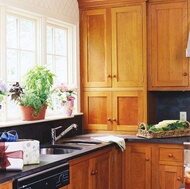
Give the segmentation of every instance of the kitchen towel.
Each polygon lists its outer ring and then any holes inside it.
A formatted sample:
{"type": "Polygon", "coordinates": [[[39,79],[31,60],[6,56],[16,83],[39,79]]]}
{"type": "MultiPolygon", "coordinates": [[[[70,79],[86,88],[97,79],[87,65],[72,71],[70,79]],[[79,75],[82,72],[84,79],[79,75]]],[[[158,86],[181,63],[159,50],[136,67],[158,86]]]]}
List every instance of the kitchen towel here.
{"type": "Polygon", "coordinates": [[[117,144],[121,149],[123,151],[124,151],[126,147],[125,146],[125,140],[123,138],[114,136],[112,135],[108,135],[110,136],[95,137],[90,137],[93,139],[105,142],[113,142],[117,144]]]}

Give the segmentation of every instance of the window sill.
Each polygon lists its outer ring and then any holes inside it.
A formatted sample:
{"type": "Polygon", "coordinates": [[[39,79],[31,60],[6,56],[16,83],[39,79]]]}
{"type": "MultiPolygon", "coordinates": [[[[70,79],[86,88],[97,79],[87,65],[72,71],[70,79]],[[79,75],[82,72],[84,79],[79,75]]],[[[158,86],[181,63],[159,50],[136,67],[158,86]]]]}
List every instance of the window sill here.
{"type": "Polygon", "coordinates": [[[73,118],[78,115],[83,115],[83,113],[75,113],[74,115],[70,116],[47,116],[44,120],[28,121],[17,120],[5,122],[0,122],[0,127],[3,127],[16,126],[24,125],[34,123],[46,122],[56,120],[62,119],[66,119],[73,118]]]}

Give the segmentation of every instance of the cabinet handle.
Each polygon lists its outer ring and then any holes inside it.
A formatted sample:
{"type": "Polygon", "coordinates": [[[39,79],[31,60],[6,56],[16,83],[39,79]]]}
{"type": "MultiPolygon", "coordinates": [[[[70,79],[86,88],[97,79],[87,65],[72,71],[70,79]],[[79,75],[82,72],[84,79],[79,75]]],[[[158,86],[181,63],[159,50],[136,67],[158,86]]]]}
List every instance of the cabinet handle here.
{"type": "Polygon", "coordinates": [[[112,121],[116,121],[116,118],[113,118],[112,121]]]}
{"type": "Polygon", "coordinates": [[[145,158],[146,161],[150,161],[149,160],[148,156],[147,158],[145,158]]]}
{"type": "Polygon", "coordinates": [[[111,118],[107,118],[107,121],[111,121],[111,118]]]}
{"type": "Polygon", "coordinates": [[[183,76],[187,76],[188,75],[185,71],[183,74],[183,76]]]}
{"type": "Polygon", "coordinates": [[[169,158],[172,158],[173,156],[173,154],[168,154],[169,158]]]}
{"type": "Polygon", "coordinates": [[[178,176],[177,179],[179,181],[181,181],[181,177],[178,176]]]}
{"type": "Polygon", "coordinates": [[[92,170],[91,175],[95,175],[95,171],[93,171],[92,170]]]}
{"type": "Polygon", "coordinates": [[[116,75],[111,76],[114,78],[116,78],[116,75]]]}
{"type": "Polygon", "coordinates": [[[95,170],[95,174],[98,174],[98,170],[95,170]]]}
{"type": "Polygon", "coordinates": [[[107,78],[110,78],[112,76],[109,74],[108,73],[107,78]]]}

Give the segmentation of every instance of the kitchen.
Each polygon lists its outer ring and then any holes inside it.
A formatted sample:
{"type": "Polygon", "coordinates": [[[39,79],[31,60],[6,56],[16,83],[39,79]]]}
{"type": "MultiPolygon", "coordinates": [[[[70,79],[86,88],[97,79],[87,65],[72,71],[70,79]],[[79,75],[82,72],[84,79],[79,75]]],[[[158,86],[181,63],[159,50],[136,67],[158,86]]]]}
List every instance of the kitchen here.
{"type": "MultiPolygon", "coordinates": [[[[72,121],[68,119],[63,122],[60,120],[43,123],[43,128],[39,128],[40,123],[30,124],[14,127],[20,134],[20,138],[33,138],[38,139],[43,143],[49,140],[51,127],[55,127],[59,125],[65,124],[65,128],[78,120],[78,125],[83,125],[83,131],[87,133],[122,134],[129,134],[136,135],[138,122],[156,123],[162,120],[168,120],[179,119],[179,111],[186,111],[188,114],[189,94],[189,79],[188,75],[189,71],[188,60],[185,56],[185,50],[187,45],[188,33],[188,18],[187,9],[188,1],[160,1],[156,0],[144,1],[127,1],[122,0],[102,1],[80,0],[79,4],[81,19],[80,47],[81,83],[81,108],[84,115],[76,115],[72,121]],[[171,31],[167,29],[167,24],[161,30],[156,20],[167,18],[168,11],[164,12],[166,6],[172,10],[173,6],[177,11],[173,11],[169,21],[172,27],[171,31]],[[170,35],[177,40],[171,41],[169,48],[166,42],[170,35]],[[156,10],[162,10],[164,16],[157,17],[160,12],[156,10]],[[160,35],[156,36],[158,28],[160,31],[160,35]],[[171,73],[165,65],[172,68],[171,73]],[[151,59],[154,59],[154,65],[151,65],[151,59]],[[151,20],[147,15],[153,15],[151,20]],[[177,62],[183,63],[183,66],[177,64],[177,62]],[[147,61],[148,63],[148,78],[147,75],[147,61]],[[157,39],[156,44],[151,41],[157,39]],[[121,15],[122,11],[128,14],[121,15]],[[129,69],[131,71],[126,70],[126,64],[129,69]],[[161,66],[156,64],[161,61],[161,66]],[[121,32],[120,37],[116,35],[121,32]],[[163,36],[163,31],[167,34],[163,36]],[[124,53],[122,49],[127,49],[124,53]],[[171,53],[171,57],[166,56],[171,53]],[[125,119],[128,114],[129,119],[125,119]],[[158,69],[152,69],[153,66],[158,69]],[[125,107],[131,107],[127,110],[125,107]]],[[[2,1],[2,3],[19,8],[23,7],[27,10],[31,10],[30,7],[34,10],[39,12],[46,8],[51,12],[51,16],[56,17],[53,12],[68,14],[63,16],[58,16],[58,18],[63,19],[79,27],[79,10],[76,1],[66,4],[66,11],[58,9],[62,6],[54,6],[50,3],[45,5],[36,1],[13,1],[2,1]]],[[[168,145],[154,145],[150,143],[148,146],[138,143],[125,148],[128,150],[137,150],[145,152],[152,155],[155,150],[168,148],[168,145]]],[[[177,168],[181,173],[183,160],[181,158],[180,161],[168,163],[171,169],[171,164],[179,165],[177,168]]],[[[176,144],[170,148],[178,150],[181,155],[182,144],[176,144]]],[[[150,168],[151,161],[148,165],[149,172],[146,173],[150,179],[155,170],[150,168]]],[[[143,188],[157,188],[154,184],[143,181],[147,186],[143,188]]],[[[158,183],[158,178],[153,176],[152,183],[158,183]]],[[[82,130],[77,130],[77,134],[81,134],[82,130]]],[[[165,163],[161,159],[160,164],[165,163]]],[[[189,117],[187,113],[187,121],[189,117]]],[[[178,182],[177,186],[181,186],[178,182]]]]}

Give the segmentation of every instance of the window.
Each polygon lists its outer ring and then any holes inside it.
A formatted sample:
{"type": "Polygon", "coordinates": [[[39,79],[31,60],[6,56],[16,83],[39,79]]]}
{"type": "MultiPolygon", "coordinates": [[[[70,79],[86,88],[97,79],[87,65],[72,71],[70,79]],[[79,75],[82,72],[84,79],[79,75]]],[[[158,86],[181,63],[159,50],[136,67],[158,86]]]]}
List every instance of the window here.
{"type": "MultiPolygon", "coordinates": [[[[37,21],[23,16],[10,14],[7,14],[6,21],[6,64],[5,69],[7,70],[6,73],[6,80],[7,86],[10,86],[17,81],[21,82],[21,80],[25,73],[32,67],[36,64],[37,60],[37,21]]],[[[18,106],[13,103],[15,102],[8,100],[7,103],[7,113],[6,115],[8,119],[14,119],[18,118],[18,114],[15,114],[15,112],[18,112],[18,106]]]]}
{"type": "MultiPolygon", "coordinates": [[[[5,39],[1,38],[1,47],[2,45],[1,54],[1,60],[0,65],[3,69],[6,74],[2,74],[3,72],[2,70],[0,78],[6,81],[8,88],[14,83],[18,80],[22,84],[22,79],[25,73],[32,67],[36,64],[45,65],[56,75],[55,84],[65,83],[70,84],[77,86],[77,82],[76,80],[77,76],[76,61],[75,29],[73,25],[39,15],[36,16],[29,12],[25,13],[19,10],[10,10],[5,6],[1,9],[4,9],[3,13],[6,14],[1,17],[1,23],[5,23],[6,29],[1,31],[5,39]]],[[[0,112],[0,121],[16,120],[20,119],[19,115],[18,106],[8,98],[3,106],[3,108],[0,112]]],[[[54,111],[48,110],[48,115],[54,115],[61,111],[60,106],[54,99],[54,111]]]]}

